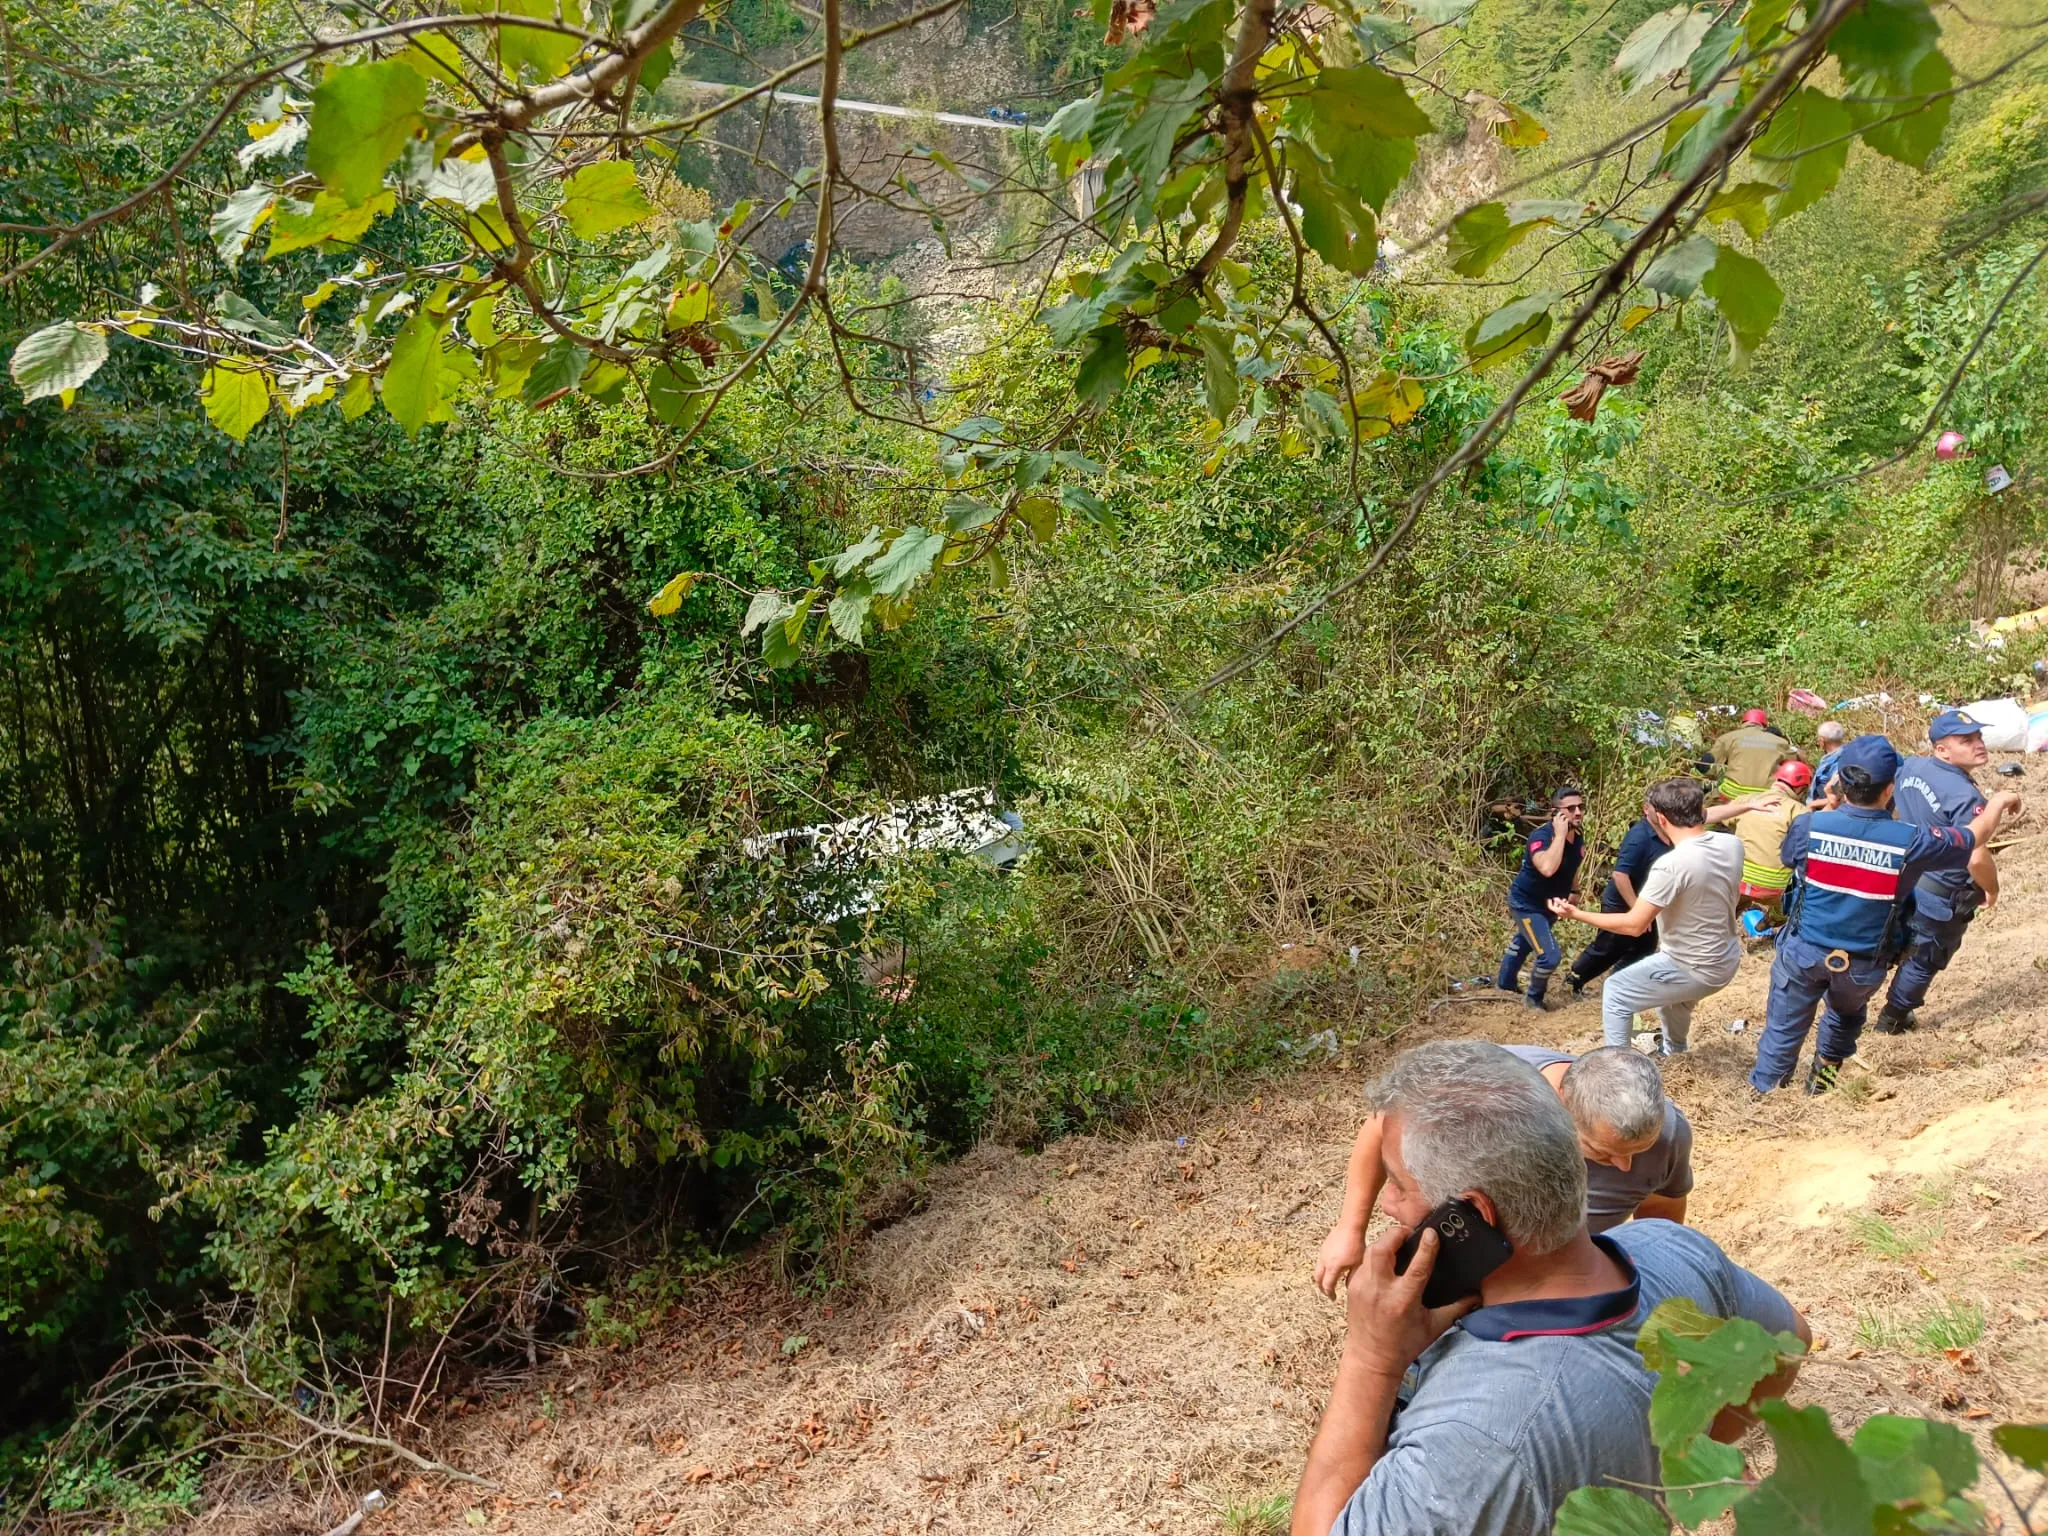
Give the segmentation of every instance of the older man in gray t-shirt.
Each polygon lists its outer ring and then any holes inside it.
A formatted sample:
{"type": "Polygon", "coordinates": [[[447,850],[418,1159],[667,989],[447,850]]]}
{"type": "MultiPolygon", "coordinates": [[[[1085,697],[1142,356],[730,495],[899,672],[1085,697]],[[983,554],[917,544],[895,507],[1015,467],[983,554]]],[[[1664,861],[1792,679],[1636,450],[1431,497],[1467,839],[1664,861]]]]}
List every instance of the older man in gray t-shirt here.
{"type": "MultiPolygon", "coordinates": [[[[1584,1166],[1571,1118],[1558,1094],[1528,1063],[1485,1041],[1437,1041],[1405,1051],[1368,1093],[1369,1104],[1384,1121],[1382,1207],[1403,1227],[1414,1228],[1447,1199],[1465,1198],[1509,1241],[1511,1256],[1482,1279],[1478,1299],[1431,1310],[1421,1304],[1422,1278],[1436,1259],[1437,1233],[1429,1227],[1407,1275],[1393,1274],[1399,1231],[1376,1243],[1348,1281],[1346,1337],[1340,1363],[1294,1502],[1292,1536],[1541,1536],[1551,1530],[1557,1507],[1577,1487],[1656,1484],[1660,1467],[1646,1420],[1655,1379],[1633,1347],[1640,1326],[1661,1301],[1684,1296],[1712,1317],[1743,1317],[1811,1343],[1803,1318],[1772,1286],[1734,1264],[1702,1233],[1665,1221],[1644,1219],[1596,1236],[1586,1231],[1584,1166]]],[[[1789,1366],[1760,1383],[1750,1401],[1783,1395],[1797,1370],[1789,1366]]],[[[1732,1419],[1715,1425],[1716,1438],[1741,1432],[1732,1419]]]]}
{"type": "Polygon", "coordinates": [[[1587,1176],[1586,1214],[1589,1231],[1598,1234],[1638,1216],[1683,1222],[1693,1181],[1691,1157],[1693,1135],[1689,1121],[1664,1092],[1656,1061],[1627,1047],[1603,1047],[1579,1057],[1540,1046],[1509,1045],[1503,1048],[1532,1066],[1561,1094],[1577,1128],[1587,1176]]]}

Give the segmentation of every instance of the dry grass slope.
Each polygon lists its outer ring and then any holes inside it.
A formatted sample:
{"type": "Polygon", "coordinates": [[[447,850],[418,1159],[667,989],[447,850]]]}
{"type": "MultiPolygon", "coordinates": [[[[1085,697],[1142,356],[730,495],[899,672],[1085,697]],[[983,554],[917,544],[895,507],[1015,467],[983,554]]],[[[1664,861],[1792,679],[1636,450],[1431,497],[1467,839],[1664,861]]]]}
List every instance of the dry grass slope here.
{"type": "MultiPolygon", "coordinates": [[[[747,1272],[705,1289],[638,1348],[563,1357],[518,1395],[460,1406],[443,1421],[435,1453],[501,1483],[494,1497],[407,1484],[372,1526],[379,1536],[488,1531],[596,1536],[830,1533],[1218,1532],[1275,1530],[1338,1348],[1340,1313],[1312,1290],[1307,1269],[1337,1205],[1357,1086],[1386,1047],[1202,1120],[1123,1140],[1071,1139],[1034,1156],[990,1145],[934,1176],[925,1208],[867,1243],[858,1291],[831,1304],[797,1303],[747,1272]]],[[[1823,1341],[1797,1392],[1848,1425],[1877,1410],[1940,1415],[1970,1429],[2048,1415],[2048,1181],[2039,1149],[2048,1121],[2048,836],[2005,854],[2005,901],[1982,920],[1925,1014],[1932,1027],[1899,1040],[1871,1039],[1845,1092],[1820,1102],[1786,1094],[1753,1109],[1742,1091],[1762,1010],[1769,955],[1752,955],[1734,987],[1701,1009],[1697,1052],[1668,1074],[1698,1130],[1697,1223],[1805,1308],[1823,1341]]],[[[1598,1041],[1591,1001],[1530,1022],[1519,1009],[1481,1004],[1444,1009],[1405,1033],[1473,1031],[1582,1048],[1598,1041]]],[[[204,1522],[215,1530],[289,1529],[282,1511],[243,1511],[204,1522]]]]}

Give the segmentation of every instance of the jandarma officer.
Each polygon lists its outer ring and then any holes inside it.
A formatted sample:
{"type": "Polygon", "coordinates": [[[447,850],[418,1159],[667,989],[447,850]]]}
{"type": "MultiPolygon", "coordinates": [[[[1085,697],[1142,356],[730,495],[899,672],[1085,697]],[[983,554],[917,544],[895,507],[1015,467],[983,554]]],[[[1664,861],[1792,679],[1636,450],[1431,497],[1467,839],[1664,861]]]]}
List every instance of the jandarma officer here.
{"type": "MultiPolygon", "coordinates": [[[[1987,847],[1980,845],[1966,870],[1946,870],[1924,875],[1915,889],[1911,941],[1872,1027],[1880,1034],[1898,1034],[1913,1026],[1913,1012],[1923,1004],[1933,977],[1949,965],[1978,909],[1995,903],[1998,890],[1996,865],[1987,847]]],[[[1941,712],[1928,725],[1932,756],[1908,758],[1900,767],[1894,808],[1901,819],[1919,827],[1966,826],[1985,809],[1986,799],[1969,772],[1989,761],[1979,722],[1960,709],[1941,712]]]]}
{"type": "Polygon", "coordinates": [[[1750,1082],[1760,1094],[1790,1083],[1817,1006],[1825,1002],[1806,1092],[1819,1093],[1833,1086],[1840,1067],[1854,1051],[1872,997],[1906,939],[1914,883],[1928,873],[1962,869],[2021,799],[2015,792],[1996,793],[1967,827],[1919,827],[1894,818],[1890,808],[1901,757],[1884,736],[1867,734],[1845,745],[1836,764],[1836,785],[1847,804],[1797,819],[1786,834],[1780,854],[1797,879],[1773,965],[1766,1023],[1750,1082]]]}

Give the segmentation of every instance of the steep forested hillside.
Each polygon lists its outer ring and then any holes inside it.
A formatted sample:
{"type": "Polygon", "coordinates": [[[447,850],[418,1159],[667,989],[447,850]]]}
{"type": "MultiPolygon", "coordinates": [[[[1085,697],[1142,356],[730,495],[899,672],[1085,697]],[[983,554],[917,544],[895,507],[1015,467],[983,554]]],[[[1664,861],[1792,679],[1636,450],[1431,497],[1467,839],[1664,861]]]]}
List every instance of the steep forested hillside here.
{"type": "Polygon", "coordinates": [[[1646,772],[1685,757],[1641,713],[1849,692],[1989,689],[2027,658],[1967,645],[1970,621],[2038,603],[2048,63],[2026,5],[1934,12],[1916,0],[1662,11],[1652,1],[1478,0],[1286,11],[1235,4],[906,8],[356,5],[311,34],[296,9],[69,0],[7,10],[0,311],[14,382],[0,386],[0,657],[0,1444],[8,1507],[141,1521],[188,1506],[207,1475],[310,1476],[332,1436],[277,1459],[282,1423],[394,1428],[390,1385],[522,1367],[560,1339],[621,1338],[695,1275],[766,1242],[791,1286],[825,1289],[908,1174],[990,1136],[1027,1144],[1287,1065],[1313,1036],[1384,1030],[1493,944],[1492,802],[1577,778],[1615,835],[1646,772]],[[942,852],[854,871],[762,836],[973,787],[1021,818],[1032,852],[1012,874],[942,852]],[[1012,133],[737,104],[699,87],[781,74],[789,91],[1030,118],[1012,133]],[[1581,420],[1558,397],[1590,367],[1641,350],[1581,420]],[[1971,456],[1938,462],[1930,429],[1964,433],[1971,456]]]}

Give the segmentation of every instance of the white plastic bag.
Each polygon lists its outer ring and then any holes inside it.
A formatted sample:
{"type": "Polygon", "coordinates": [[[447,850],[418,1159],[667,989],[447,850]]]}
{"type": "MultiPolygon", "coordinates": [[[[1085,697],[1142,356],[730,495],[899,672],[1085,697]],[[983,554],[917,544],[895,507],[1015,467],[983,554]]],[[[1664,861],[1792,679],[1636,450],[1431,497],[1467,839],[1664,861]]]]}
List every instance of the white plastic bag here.
{"type": "Polygon", "coordinates": [[[2014,699],[2009,698],[1980,700],[1962,706],[1963,711],[1981,724],[1985,746],[1994,751],[2020,751],[2028,749],[2030,729],[2029,712],[2014,699]]]}
{"type": "Polygon", "coordinates": [[[2031,711],[2028,717],[2028,725],[2026,749],[2030,752],[2048,751],[2048,705],[2031,711]]]}

